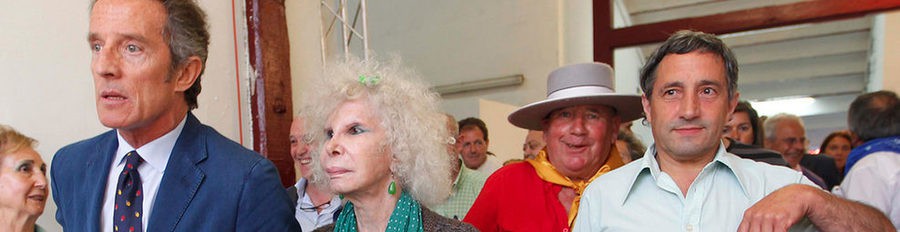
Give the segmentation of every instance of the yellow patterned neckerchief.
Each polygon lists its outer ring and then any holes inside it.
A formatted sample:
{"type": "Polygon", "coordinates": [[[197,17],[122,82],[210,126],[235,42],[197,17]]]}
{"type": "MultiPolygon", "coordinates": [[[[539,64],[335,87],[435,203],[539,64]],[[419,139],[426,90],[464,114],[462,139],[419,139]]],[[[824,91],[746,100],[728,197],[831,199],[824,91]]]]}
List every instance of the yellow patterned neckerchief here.
{"type": "Polygon", "coordinates": [[[587,181],[573,181],[567,177],[559,173],[549,161],[545,150],[541,150],[534,160],[527,160],[535,169],[538,176],[543,180],[555,184],[574,189],[576,195],[573,200],[571,207],[568,213],[568,224],[571,228],[576,217],[581,196],[588,184],[598,177],[612,170],[624,165],[624,164],[614,143],[611,147],[608,158],[605,164],[598,170],[596,174],[587,181]]]}

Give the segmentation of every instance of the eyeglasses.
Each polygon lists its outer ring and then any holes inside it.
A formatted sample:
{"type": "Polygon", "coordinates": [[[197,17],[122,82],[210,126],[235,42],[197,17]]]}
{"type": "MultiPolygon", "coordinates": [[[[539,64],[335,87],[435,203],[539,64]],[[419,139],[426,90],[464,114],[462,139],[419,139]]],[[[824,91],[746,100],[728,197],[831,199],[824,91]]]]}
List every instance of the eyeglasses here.
{"type": "Polygon", "coordinates": [[[310,207],[305,207],[301,205],[300,209],[305,212],[313,212],[319,210],[317,209],[322,209],[330,207],[330,201],[329,201],[319,205],[310,207]]]}
{"type": "Polygon", "coordinates": [[[445,141],[447,144],[452,145],[456,144],[457,142],[456,138],[452,136],[449,136],[445,141]]]}

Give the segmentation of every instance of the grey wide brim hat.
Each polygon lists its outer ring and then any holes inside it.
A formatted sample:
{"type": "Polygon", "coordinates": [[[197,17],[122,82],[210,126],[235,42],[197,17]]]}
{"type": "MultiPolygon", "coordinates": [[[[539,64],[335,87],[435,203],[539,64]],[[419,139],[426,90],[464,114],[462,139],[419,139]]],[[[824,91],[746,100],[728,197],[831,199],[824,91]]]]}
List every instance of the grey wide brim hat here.
{"type": "Polygon", "coordinates": [[[642,117],[642,107],[640,95],[614,93],[613,71],[610,66],[602,63],[585,63],[564,66],[555,70],[549,74],[547,81],[547,99],[526,105],[516,110],[508,116],[508,121],[518,127],[533,130],[542,130],[542,121],[553,111],[567,107],[581,105],[604,105],[614,108],[623,123],[631,121],[642,117]]]}

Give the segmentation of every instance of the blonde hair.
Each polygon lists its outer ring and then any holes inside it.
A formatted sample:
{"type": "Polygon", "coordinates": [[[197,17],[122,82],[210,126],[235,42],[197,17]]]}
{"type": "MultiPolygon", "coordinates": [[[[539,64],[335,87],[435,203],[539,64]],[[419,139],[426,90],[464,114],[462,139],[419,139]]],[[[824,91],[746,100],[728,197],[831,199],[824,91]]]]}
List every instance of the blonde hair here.
{"type": "Polygon", "coordinates": [[[36,145],[37,141],[18,132],[11,127],[1,124],[0,125],[0,155],[4,155],[13,153],[18,151],[23,148],[32,148],[36,145]]]}
{"type": "Polygon", "coordinates": [[[320,155],[324,153],[324,131],[328,117],[344,102],[359,99],[367,100],[385,131],[387,139],[381,143],[392,155],[391,171],[403,189],[419,202],[427,206],[433,205],[443,202],[450,192],[451,185],[450,172],[451,160],[446,149],[446,138],[449,133],[445,125],[445,116],[438,110],[439,96],[428,88],[414,71],[401,66],[400,58],[393,58],[384,63],[373,60],[361,60],[353,58],[343,62],[330,62],[321,76],[312,80],[310,85],[305,88],[300,112],[301,117],[306,119],[304,126],[317,148],[311,155],[313,159],[313,181],[327,185],[329,181],[319,161],[320,155]]]}

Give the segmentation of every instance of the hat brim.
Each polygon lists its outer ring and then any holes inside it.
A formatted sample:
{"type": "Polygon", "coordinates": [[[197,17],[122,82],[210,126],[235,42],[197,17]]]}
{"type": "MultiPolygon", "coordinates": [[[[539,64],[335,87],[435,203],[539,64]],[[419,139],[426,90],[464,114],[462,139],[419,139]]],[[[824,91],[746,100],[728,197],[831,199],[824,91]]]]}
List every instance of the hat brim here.
{"type": "Polygon", "coordinates": [[[642,117],[643,110],[640,96],[628,94],[603,94],[601,95],[590,95],[570,98],[552,99],[548,99],[530,104],[519,108],[508,116],[508,121],[518,127],[531,130],[543,130],[542,121],[548,114],[555,110],[567,107],[581,105],[604,105],[614,108],[623,123],[632,121],[642,117]]]}

